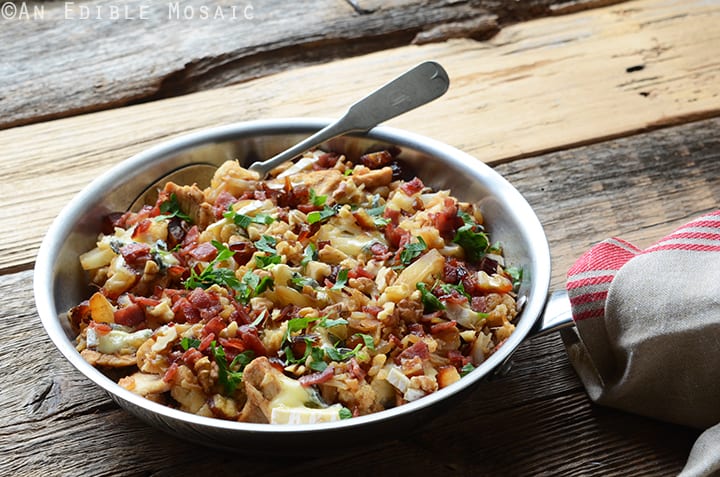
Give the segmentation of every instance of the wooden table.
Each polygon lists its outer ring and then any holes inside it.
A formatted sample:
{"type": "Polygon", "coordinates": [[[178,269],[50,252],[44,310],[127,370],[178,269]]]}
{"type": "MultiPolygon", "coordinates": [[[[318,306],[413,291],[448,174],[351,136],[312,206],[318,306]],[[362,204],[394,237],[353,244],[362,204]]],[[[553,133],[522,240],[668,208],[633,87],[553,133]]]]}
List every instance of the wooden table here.
{"type": "Polygon", "coordinates": [[[565,271],[590,244],[617,235],[644,247],[689,219],[720,204],[720,28],[720,1],[476,1],[470,2],[371,1],[238,2],[239,8],[252,6],[252,18],[204,20],[199,17],[202,2],[182,2],[197,9],[191,18],[167,18],[167,3],[86,1],[14,4],[29,7],[28,18],[4,9],[0,24],[0,141],[2,145],[0,239],[0,387],[0,475],[275,475],[320,473],[338,475],[394,474],[453,475],[674,475],[681,469],[698,431],[655,421],[591,404],[569,362],[558,334],[530,340],[519,347],[509,374],[481,384],[464,405],[448,411],[411,435],[389,436],[390,442],[368,444],[367,449],[300,461],[246,457],[205,448],[164,435],[121,410],[63,359],[45,335],[33,304],[32,269],[36,250],[53,216],[90,180],[119,161],[162,140],[202,128],[242,120],[294,116],[335,116],[361,94],[424,59],[440,60],[451,76],[451,89],[443,99],[389,123],[449,143],[491,164],[526,196],[546,228],[552,251],[554,290],[563,287],[565,271]],[[110,6],[129,9],[122,19],[112,18],[110,6]],[[94,19],[83,19],[81,6],[93,8],[94,19]]]}

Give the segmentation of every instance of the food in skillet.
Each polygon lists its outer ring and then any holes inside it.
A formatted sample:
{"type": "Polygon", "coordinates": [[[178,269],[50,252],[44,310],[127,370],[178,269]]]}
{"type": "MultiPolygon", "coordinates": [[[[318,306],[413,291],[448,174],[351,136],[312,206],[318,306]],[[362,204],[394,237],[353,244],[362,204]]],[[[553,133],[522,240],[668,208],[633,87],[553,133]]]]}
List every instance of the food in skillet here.
{"type": "Polygon", "coordinates": [[[310,423],[332,421],[372,413],[413,401],[454,383],[493,353],[513,333],[516,305],[513,290],[520,271],[505,267],[500,244],[492,244],[484,231],[481,213],[471,204],[460,202],[446,191],[432,191],[418,178],[400,180],[401,168],[391,150],[368,153],[355,165],[339,154],[314,151],[276,171],[265,181],[233,160],[219,167],[208,189],[167,183],[155,204],[139,211],[110,215],[95,248],[79,257],[98,291],[68,312],[82,357],[96,367],[121,373],[119,386],[157,402],[199,415],[256,423],[310,423]]]}

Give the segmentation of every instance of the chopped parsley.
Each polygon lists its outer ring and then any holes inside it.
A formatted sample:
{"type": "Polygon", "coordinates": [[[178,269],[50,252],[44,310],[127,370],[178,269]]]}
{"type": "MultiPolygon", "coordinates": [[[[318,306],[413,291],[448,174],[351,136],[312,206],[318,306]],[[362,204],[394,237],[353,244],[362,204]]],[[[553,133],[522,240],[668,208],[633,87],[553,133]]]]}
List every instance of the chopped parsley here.
{"type": "Polygon", "coordinates": [[[198,274],[192,267],[190,276],[184,282],[185,289],[192,289],[200,287],[205,289],[215,284],[237,289],[241,286],[241,282],[236,278],[234,271],[226,268],[215,268],[219,263],[229,259],[234,255],[234,251],[230,250],[227,246],[220,242],[212,239],[211,243],[218,251],[218,255],[198,274]]]}
{"type": "Polygon", "coordinates": [[[257,214],[254,216],[250,216],[230,210],[223,213],[223,217],[232,222],[239,227],[246,229],[252,223],[268,225],[274,221],[274,218],[267,214],[261,213],[257,214]]]}
{"type": "Polygon", "coordinates": [[[199,339],[187,337],[183,337],[181,340],[180,344],[184,351],[186,351],[191,348],[196,348],[200,345],[201,341],[199,339]]]}
{"type": "Polygon", "coordinates": [[[400,255],[400,259],[403,265],[408,265],[425,250],[427,249],[427,245],[421,236],[417,236],[418,242],[416,243],[409,243],[405,245],[400,255]]]}
{"type": "Polygon", "coordinates": [[[482,230],[482,226],[476,223],[468,213],[460,212],[457,214],[462,218],[464,225],[457,229],[453,242],[462,247],[469,261],[474,262],[479,262],[486,254],[490,245],[488,236],[482,230]]]}
{"type": "Polygon", "coordinates": [[[338,272],[337,277],[335,284],[331,288],[331,290],[339,291],[343,289],[343,287],[347,284],[348,280],[348,274],[349,270],[344,268],[338,272]]]}
{"type": "Polygon", "coordinates": [[[464,377],[475,369],[475,366],[471,363],[467,363],[461,368],[460,373],[461,377],[464,377]]]}
{"type": "Polygon", "coordinates": [[[237,387],[242,380],[244,367],[254,358],[254,353],[250,350],[242,352],[236,356],[230,364],[227,363],[225,352],[222,346],[218,346],[215,341],[212,341],[210,347],[214,359],[218,366],[218,381],[222,384],[226,394],[230,395],[234,393],[237,387]]]}
{"type": "Polygon", "coordinates": [[[309,194],[310,192],[310,203],[315,206],[320,207],[324,206],[327,200],[327,195],[317,195],[314,189],[310,189],[309,194]]]}
{"type": "Polygon", "coordinates": [[[290,286],[298,291],[302,291],[305,286],[309,286],[315,288],[320,286],[318,282],[314,279],[310,277],[306,277],[296,272],[294,272],[290,280],[290,286]]]}
{"type": "Polygon", "coordinates": [[[303,257],[301,261],[301,266],[306,266],[309,262],[318,259],[318,252],[316,247],[311,241],[305,248],[303,252],[303,257]]]}
{"type": "Polygon", "coordinates": [[[257,255],[255,256],[255,260],[257,268],[265,268],[271,265],[276,264],[280,264],[282,260],[281,256],[272,254],[270,255],[263,255],[265,256],[257,255]]]}
{"type": "Polygon", "coordinates": [[[523,269],[520,267],[509,267],[504,270],[512,279],[513,284],[513,288],[518,288],[521,283],[523,275],[523,269]]]}
{"type": "Polygon", "coordinates": [[[181,210],[179,202],[175,193],[172,193],[168,200],[160,204],[159,208],[161,215],[157,216],[154,220],[159,220],[168,219],[176,217],[189,223],[192,223],[192,220],[189,215],[188,215],[181,210]]]}
{"type": "Polygon", "coordinates": [[[327,219],[337,214],[340,208],[338,203],[338,205],[331,207],[325,205],[321,211],[316,211],[310,212],[307,216],[307,220],[310,225],[327,219]]]}
{"type": "Polygon", "coordinates": [[[373,337],[367,334],[361,333],[354,333],[356,334],[352,336],[359,336],[363,341],[366,347],[371,350],[375,350],[374,340],[373,337]]]}
{"type": "Polygon", "coordinates": [[[465,291],[464,286],[462,282],[457,284],[444,283],[439,286],[443,293],[450,295],[455,291],[466,298],[470,301],[472,297],[465,291]]]}
{"type": "Polygon", "coordinates": [[[329,319],[328,317],[324,317],[318,322],[318,326],[326,328],[331,328],[336,326],[347,325],[348,321],[342,318],[334,319],[329,319]]]}
{"type": "Polygon", "coordinates": [[[250,299],[264,292],[269,289],[272,290],[274,287],[274,280],[269,276],[260,277],[249,270],[243,277],[242,280],[237,287],[234,287],[238,292],[237,298],[244,303],[248,303],[250,299]]]}
{"type": "Polygon", "coordinates": [[[273,237],[268,235],[262,235],[261,239],[255,242],[254,243],[256,249],[270,254],[278,254],[275,248],[277,244],[277,240],[273,237]]]}
{"type": "Polygon", "coordinates": [[[445,305],[430,291],[427,288],[426,284],[424,282],[420,282],[416,284],[416,288],[421,292],[421,299],[424,309],[425,313],[430,313],[441,310],[445,310],[445,305]]]}
{"type": "Polygon", "coordinates": [[[348,360],[353,357],[356,356],[362,347],[362,344],[357,344],[354,349],[351,349],[343,347],[336,348],[334,347],[328,347],[324,349],[325,352],[329,358],[333,361],[341,362],[348,360]]]}

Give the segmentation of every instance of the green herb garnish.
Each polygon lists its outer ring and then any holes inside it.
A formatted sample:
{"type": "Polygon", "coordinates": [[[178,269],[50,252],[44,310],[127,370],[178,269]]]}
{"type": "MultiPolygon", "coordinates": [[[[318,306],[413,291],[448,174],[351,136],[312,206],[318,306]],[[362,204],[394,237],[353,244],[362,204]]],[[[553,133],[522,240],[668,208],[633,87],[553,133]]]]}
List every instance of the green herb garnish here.
{"type": "Polygon", "coordinates": [[[461,295],[465,297],[470,301],[472,297],[465,291],[464,286],[462,282],[456,285],[454,284],[444,283],[439,286],[443,293],[450,295],[455,291],[461,295]]]}
{"type": "Polygon", "coordinates": [[[400,255],[400,260],[404,265],[408,265],[425,250],[427,249],[427,245],[421,236],[417,236],[418,242],[416,243],[409,243],[404,246],[403,250],[400,255]]]}
{"type": "Polygon", "coordinates": [[[230,288],[236,289],[240,286],[240,282],[235,276],[234,271],[226,268],[215,268],[219,263],[229,259],[234,255],[234,251],[230,250],[227,246],[220,242],[212,239],[211,244],[219,251],[216,256],[199,274],[193,269],[191,269],[191,275],[184,282],[185,289],[193,289],[198,287],[207,288],[215,284],[226,286],[230,288]]]}
{"type": "Polygon", "coordinates": [[[223,217],[232,222],[239,227],[246,229],[252,223],[268,225],[274,221],[274,218],[267,214],[261,213],[257,214],[254,216],[250,216],[230,210],[223,213],[223,217]]]}
{"type": "Polygon", "coordinates": [[[373,337],[367,334],[361,333],[354,333],[356,334],[352,336],[359,336],[363,341],[365,345],[368,349],[373,350],[375,349],[374,341],[373,337]]]}
{"type": "Polygon", "coordinates": [[[338,414],[340,419],[343,420],[352,418],[352,413],[348,408],[344,407],[343,407],[339,410],[338,414]]]}
{"type": "Polygon", "coordinates": [[[481,226],[472,221],[468,222],[466,219],[472,220],[468,214],[461,215],[466,224],[457,230],[453,241],[462,247],[470,262],[479,262],[486,255],[489,244],[489,240],[487,235],[481,231],[481,226]]]}
{"type": "Polygon", "coordinates": [[[460,372],[460,376],[463,377],[470,373],[471,372],[475,369],[475,366],[471,363],[467,363],[461,368],[460,372]]]}
{"type": "Polygon", "coordinates": [[[309,262],[318,259],[318,252],[316,247],[311,241],[305,248],[303,252],[303,257],[301,261],[301,266],[306,266],[309,262]]]}
{"type": "Polygon", "coordinates": [[[324,206],[327,200],[327,195],[317,195],[314,189],[310,189],[310,202],[312,205],[320,207],[324,206]]]}
{"type": "Polygon", "coordinates": [[[256,249],[270,254],[277,254],[275,247],[277,245],[277,241],[274,237],[266,235],[262,235],[261,239],[255,242],[254,243],[256,249]]]}
{"type": "Polygon", "coordinates": [[[192,220],[189,215],[188,215],[181,210],[176,194],[172,193],[168,200],[160,204],[159,208],[161,215],[155,217],[155,220],[159,220],[168,219],[176,217],[187,222],[192,223],[192,220]]]}
{"type": "Polygon", "coordinates": [[[255,260],[257,268],[265,268],[271,265],[276,264],[280,264],[282,260],[282,256],[272,254],[270,255],[265,255],[263,256],[259,255],[255,255],[255,260]]]}
{"type": "Polygon", "coordinates": [[[218,346],[215,341],[212,341],[210,347],[214,359],[218,366],[218,380],[223,386],[227,395],[233,394],[239,384],[242,380],[243,373],[242,372],[247,364],[253,359],[254,353],[250,350],[242,352],[235,357],[232,362],[228,365],[225,352],[222,346],[218,346]]]}
{"type": "Polygon", "coordinates": [[[508,273],[512,279],[513,283],[513,287],[514,289],[519,287],[521,283],[523,275],[523,269],[520,267],[509,267],[504,270],[508,273]]]}
{"type": "Polygon", "coordinates": [[[187,337],[183,337],[181,340],[180,344],[184,351],[186,351],[191,348],[198,348],[201,342],[199,339],[187,337]]]}
{"type": "Polygon", "coordinates": [[[424,282],[420,282],[416,284],[416,288],[421,292],[421,300],[423,304],[425,313],[430,313],[441,310],[445,310],[445,306],[431,291],[427,290],[427,286],[424,282]]]}
{"type": "Polygon", "coordinates": [[[307,220],[310,225],[327,219],[337,214],[339,210],[339,205],[332,207],[325,205],[321,211],[316,211],[310,212],[307,216],[307,220]]]}
{"type": "Polygon", "coordinates": [[[348,278],[348,274],[349,270],[344,268],[338,272],[337,277],[335,284],[331,288],[331,290],[339,291],[343,289],[343,287],[347,284],[348,278]]]}
{"type": "Polygon", "coordinates": [[[324,317],[318,322],[318,326],[329,328],[337,326],[345,325],[349,324],[347,320],[342,318],[334,319],[329,319],[328,317],[324,317]]]}

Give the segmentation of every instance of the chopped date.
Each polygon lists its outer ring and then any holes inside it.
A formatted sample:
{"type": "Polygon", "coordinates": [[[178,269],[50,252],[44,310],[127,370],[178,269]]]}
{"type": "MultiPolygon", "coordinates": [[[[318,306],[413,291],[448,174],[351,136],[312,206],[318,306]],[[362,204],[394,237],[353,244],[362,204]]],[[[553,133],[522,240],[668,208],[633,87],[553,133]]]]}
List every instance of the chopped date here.
{"type": "Polygon", "coordinates": [[[360,157],[360,160],[364,166],[370,169],[379,169],[383,167],[387,166],[392,162],[393,158],[389,151],[385,150],[366,154],[360,157]]]}

